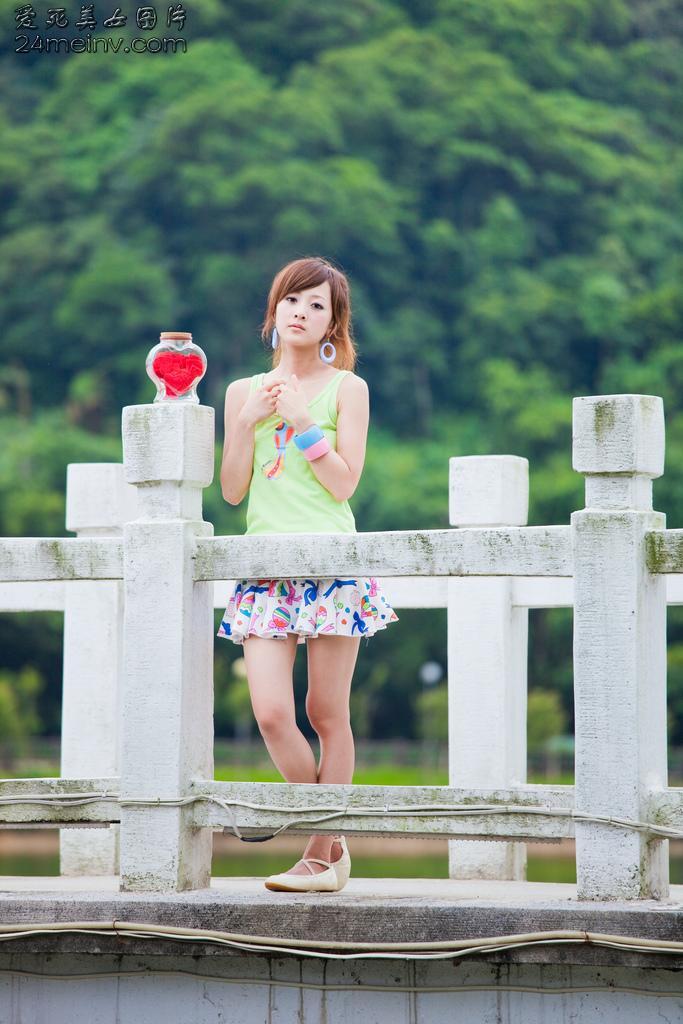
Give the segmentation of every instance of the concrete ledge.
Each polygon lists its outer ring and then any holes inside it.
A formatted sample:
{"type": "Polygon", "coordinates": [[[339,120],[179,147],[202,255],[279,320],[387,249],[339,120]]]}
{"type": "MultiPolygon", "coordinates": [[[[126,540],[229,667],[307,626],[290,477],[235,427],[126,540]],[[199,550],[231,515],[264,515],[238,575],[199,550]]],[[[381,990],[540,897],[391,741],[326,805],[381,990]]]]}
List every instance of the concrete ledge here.
{"type": "MultiPolygon", "coordinates": [[[[669,941],[683,941],[683,886],[672,886],[669,901],[609,902],[577,901],[575,885],[527,882],[352,878],[341,893],[279,894],[265,889],[262,877],[215,878],[210,888],[170,895],[119,892],[117,877],[68,878],[8,877],[0,877],[0,923],[111,921],[163,924],[253,935],[319,941],[374,942],[441,941],[570,929],[669,941]]],[[[0,947],[4,953],[122,953],[179,957],[245,955],[242,951],[223,946],[168,940],[66,933],[43,936],[36,934],[1,942],[0,947]]],[[[588,945],[548,944],[505,951],[467,954],[490,963],[551,963],[682,969],[683,955],[634,952],[588,945]]]]}

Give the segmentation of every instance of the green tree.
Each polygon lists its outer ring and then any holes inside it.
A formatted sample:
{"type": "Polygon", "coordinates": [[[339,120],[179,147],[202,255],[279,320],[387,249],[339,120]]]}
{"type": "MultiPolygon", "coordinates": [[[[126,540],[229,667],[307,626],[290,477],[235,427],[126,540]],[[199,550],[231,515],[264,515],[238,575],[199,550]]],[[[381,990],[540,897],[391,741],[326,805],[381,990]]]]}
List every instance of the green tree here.
{"type": "Polygon", "coordinates": [[[420,739],[441,742],[446,742],[448,738],[448,689],[446,685],[440,685],[424,689],[416,696],[415,703],[418,724],[417,729],[420,739]]]}
{"type": "MultiPolygon", "coordinates": [[[[663,395],[667,420],[667,470],[654,485],[655,503],[674,524],[683,511],[682,293],[683,37],[679,4],[581,0],[552,5],[536,0],[322,0],[313,11],[301,3],[197,0],[188,16],[188,52],[117,60],[110,55],[0,54],[0,341],[3,375],[0,384],[0,530],[5,534],[62,534],[66,462],[120,460],[120,407],[153,398],[143,359],[162,329],[191,330],[208,355],[209,371],[199,388],[203,403],[217,406],[219,431],[226,383],[264,368],[270,353],[258,335],[272,273],[292,257],[320,251],[338,261],[350,278],[359,373],[370,386],[372,418],[364,476],[352,503],[360,530],[447,528],[448,458],[453,455],[512,453],[530,459],[530,523],[564,523],[582,502],[583,481],[571,468],[571,400],[573,395],[634,392],[663,395]]],[[[377,736],[415,735],[413,700],[417,666],[445,644],[445,616],[406,610],[389,644],[377,637],[359,667],[357,720],[377,736]],[[388,675],[371,697],[363,693],[375,660],[386,660],[388,675]]],[[[571,625],[548,621],[531,632],[530,666],[554,685],[571,717],[571,625]],[[553,642],[562,643],[563,658],[548,657],[553,642]]],[[[227,507],[215,482],[205,495],[205,513],[219,532],[244,532],[244,508],[227,507]]],[[[20,631],[6,631],[6,663],[18,667],[20,631]]],[[[55,685],[43,694],[44,721],[55,722],[55,685]]],[[[54,637],[42,635],[38,652],[47,664],[54,637]]],[[[672,624],[671,645],[683,642],[683,625],[672,624]]],[[[15,10],[0,0],[7,20],[15,10]]]]}
{"type": "Polygon", "coordinates": [[[536,753],[543,750],[548,740],[565,732],[566,726],[566,715],[563,709],[560,696],[556,691],[547,689],[533,688],[528,692],[527,717],[527,748],[530,753],[536,753]]]}
{"type": "Polygon", "coordinates": [[[32,665],[26,665],[18,671],[0,670],[0,748],[5,767],[10,766],[14,758],[25,749],[27,739],[38,732],[40,721],[38,703],[44,682],[38,671],[32,665]]]}

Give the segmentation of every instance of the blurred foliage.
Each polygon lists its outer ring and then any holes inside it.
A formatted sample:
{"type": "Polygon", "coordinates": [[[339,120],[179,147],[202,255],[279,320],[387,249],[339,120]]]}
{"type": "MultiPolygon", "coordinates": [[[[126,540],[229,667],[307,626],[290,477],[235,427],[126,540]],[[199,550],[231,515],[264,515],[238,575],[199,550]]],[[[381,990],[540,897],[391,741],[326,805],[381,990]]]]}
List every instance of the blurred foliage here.
{"type": "MultiPolygon", "coordinates": [[[[557,690],[548,690],[533,688],[529,690],[527,710],[527,748],[530,755],[543,750],[548,740],[564,733],[567,716],[562,706],[561,695],[557,690]]],[[[438,686],[424,689],[418,695],[415,702],[418,719],[418,734],[421,739],[444,742],[448,741],[448,686],[444,684],[438,686]]]]}
{"type": "Polygon", "coordinates": [[[38,411],[26,421],[16,415],[0,417],[3,441],[0,451],[0,518],[3,534],[9,536],[65,536],[65,502],[66,468],[69,463],[104,462],[121,462],[121,436],[105,436],[93,433],[70,423],[68,411],[59,407],[49,407],[38,411]]]}
{"type": "MultiPolygon", "coordinates": [[[[343,266],[351,281],[359,373],[370,385],[372,419],[364,475],[351,501],[359,531],[448,528],[448,457],[509,452],[530,460],[530,523],[564,523],[583,502],[583,481],[571,466],[571,400],[574,395],[637,392],[663,396],[667,421],[667,473],[654,484],[655,503],[675,526],[683,511],[683,302],[680,286],[683,232],[683,18],[676,0],[543,3],[539,0],[321,0],[319,4],[198,0],[188,10],[185,54],[92,55],[0,52],[0,350],[0,531],[6,535],[63,535],[65,468],[70,461],[120,461],[120,408],[153,398],[143,359],[161,330],[191,330],[208,355],[209,369],[199,393],[217,411],[216,477],[205,493],[205,515],[219,533],[244,532],[246,508],[226,505],[218,487],[224,391],[228,381],[266,368],[269,355],[258,334],[272,274],[290,258],[320,252],[343,266]]],[[[421,727],[419,668],[430,657],[445,663],[445,613],[404,610],[397,625],[362,648],[354,680],[352,715],[359,735],[416,737],[421,727]]],[[[530,616],[530,686],[558,692],[569,724],[572,718],[571,613],[552,610],[530,616]]],[[[32,657],[46,684],[38,700],[41,731],[58,730],[58,615],[31,638],[32,657]]],[[[217,728],[229,734],[246,715],[244,680],[231,680],[232,650],[217,654],[217,728]]],[[[678,681],[683,625],[671,619],[671,739],[683,744],[683,684],[678,681]]],[[[19,672],[25,628],[18,619],[1,627],[5,664],[19,672]]],[[[299,711],[305,666],[299,658],[295,670],[299,711]]],[[[131,40],[135,23],[120,32],[97,31],[131,40]]],[[[14,8],[0,0],[3,16],[13,24],[14,8]]]]}
{"type": "Polygon", "coordinates": [[[3,752],[3,756],[10,760],[23,752],[25,741],[39,730],[41,724],[38,706],[38,701],[44,682],[39,672],[32,665],[26,665],[16,672],[0,670],[0,748],[3,752]]]}
{"type": "Polygon", "coordinates": [[[417,729],[419,737],[424,740],[432,740],[444,742],[448,740],[448,686],[443,684],[439,686],[423,689],[417,696],[415,702],[418,719],[418,725],[417,729]]]}
{"type": "Polygon", "coordinates": [[[555,690],[532,688],[528,692],[527,715],[527,751],[532,754],[543,750],[550,739],[562,735],[565,729],[567,716],[563,709],[559,692],[555,690]]]}

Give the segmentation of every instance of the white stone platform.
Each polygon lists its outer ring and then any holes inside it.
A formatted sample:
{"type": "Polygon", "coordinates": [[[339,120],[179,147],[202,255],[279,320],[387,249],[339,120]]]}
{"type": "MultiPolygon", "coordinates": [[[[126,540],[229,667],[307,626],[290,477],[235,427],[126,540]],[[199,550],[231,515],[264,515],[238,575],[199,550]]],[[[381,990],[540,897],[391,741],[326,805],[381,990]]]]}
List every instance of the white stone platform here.
{"type": "MultiPolygon", "coordinates": [[[[262,877],[214,877],[209,888],[171,894],[121,893],[118,876],[74,877],[30,877],[0,876],[0,923],[123,921],[292,939],[367,943],[426,942],[569,930],[680,942],[683,938],[683,885],[673,885],[668,900],[591,901],[577,900],[575,884],[484,880],[352,878],[340,893],[285,893],[266,890],[262,877]]],[[[148,939],[114,935],[57,933],[16,938],[2,943],[3,952],[85,953],[89,952],[181,955],[231,955],[240,952],[224,946],[188,943],[163,937],[148,939]]],[[[675,969],[683,968],[683,954],[646,953],[582,944],[544,944],[475,955],[490,962],[602,964],[675,969]]]]}

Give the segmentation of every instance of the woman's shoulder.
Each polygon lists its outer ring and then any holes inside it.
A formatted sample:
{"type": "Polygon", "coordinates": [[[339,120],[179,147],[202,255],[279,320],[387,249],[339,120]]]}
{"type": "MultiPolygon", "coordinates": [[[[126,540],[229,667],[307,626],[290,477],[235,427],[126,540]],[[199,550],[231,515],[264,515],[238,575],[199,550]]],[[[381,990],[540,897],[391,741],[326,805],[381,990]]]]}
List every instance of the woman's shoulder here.
{"type": "Polygon", "coordinates": [[[226,387],[224,404],[225,410],[226,423],[234,416],[238,414],[248,399],[250,394],[252,377],[233,379],[226,387]]]}
{"type": "Polygon", "coordinates": [[[245,393],[249,391],[253,377],[236,378],[229,382],[226,388],[226,394],[229,390],[233,394],[245,393]]]}
{"type": "Polygon", "coordinates": [[[354,372],[350,370],[345,372],[345,376],[341,380],[339,388],[339,392],[346,391],[347,393],[354,392],[360,393],[365,392],[367,393],[369,389],[366,381],[354,372]]]}
{"type": "Polygon", "coordinates": [[[368,386],[365,380],[360,377],[351,370],[345,370],[341,382],[340,387],[355,388],[367,388],[368,386]]]}
{"type": "Polygon", "coordinates": [[[341,381],[337,391],[337,414],[341,411],[342,404],[346,402],[365,402],[369,401],[369,390],[366,381],[352,371],[347,371],[341,381]]]}

